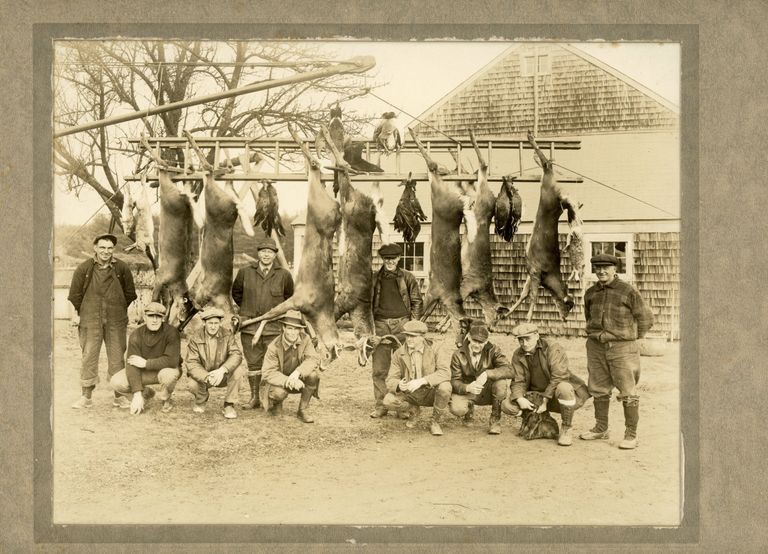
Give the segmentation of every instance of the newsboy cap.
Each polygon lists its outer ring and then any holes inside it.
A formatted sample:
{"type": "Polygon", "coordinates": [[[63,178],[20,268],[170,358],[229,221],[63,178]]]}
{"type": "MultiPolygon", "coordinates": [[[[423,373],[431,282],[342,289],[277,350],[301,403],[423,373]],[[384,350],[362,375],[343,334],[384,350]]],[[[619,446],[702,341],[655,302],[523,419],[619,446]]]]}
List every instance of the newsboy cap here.
{"type": "Polygon", "coordinates": [[[619,259],[612,255],[603,253],[593,256],[590,261],[592,265],[610,265],[619,266],[619,259]]]}
{"type": "Polygon", "coordinates": [[[538,328],[535,324],[531,323],[522,323],[513,328],[512,334],[517,338],[534,334],[539,332],[538,328]]]}
{"type": "Polygon", "coordinates": [[[98,236],[94,238],[93,243],[95,245],[101,240],[108,240],[112,242],[113,246],[117,244],[117,239],[115,235],[109,233],[105,233],[98,236]]]}
{"type": "Polygon", "coordinates": [[[271,237],[265,237],[258,242],[256,246],[256,250],[259,251],[263,249],[269,249],[277,253],[278,249],[276,243],[271,237]]]}
{"type": "Polygon", "coordinates": [[[167,310],[166,310],[165,306],[158,302],[151,302],[145,307],[144,312],[144,316],[152,315],[165,316],[167,310]]]}
{"type": "Polygon", "coordinates": [[[301,312],[297,310],[289,310],[280,318],[283,325],[286,325],[299,328],[305,328],[301,312]]]}
{"type": "Polygon", "coordinates": [[[223,319],[224,315],[224,311],[219,308],[213,307],[209,307],[204,309],[200,316],[203,321],[205,321],[212,318],[216,318],[223,319]]]}
{"type": "Polygon", "coordinates": [[[483,342],[489,339],[489,331],[487,325],[483,322],[473,322],[470,326],[468,333],[469,337],[473,340],[479,342],[483,342]]]}
{"type": "Polygon", "coordinates": [[[379,255],[383,258],[392,258],[397,257],[402,255],[402,248],[398,244],[392,243],[381,245],[378,251],[379,255]]]}
{"type": "Polygon", "coordinates": [[[428,330],[427,326],[424,322],[416,320],[412,320],[407,322],[403,326],[403,333],[407,335],[414,336],[420,336],[425,334],[428,330]]]}

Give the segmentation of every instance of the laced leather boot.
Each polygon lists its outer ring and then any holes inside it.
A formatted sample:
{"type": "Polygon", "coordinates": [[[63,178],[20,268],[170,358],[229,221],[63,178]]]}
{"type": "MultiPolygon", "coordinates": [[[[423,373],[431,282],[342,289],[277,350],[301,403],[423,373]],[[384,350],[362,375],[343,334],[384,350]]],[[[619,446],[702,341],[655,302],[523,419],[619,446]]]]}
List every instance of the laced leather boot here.
{"type": "Polygon", "coordinates": [[[594,398],[594,405],[596,425],[589,431],[581,434],[580,438],[584,440],[605,440],[609,438],[608,427],[608,420],[610,397],[606,397],[602,398],[594,398]]]}
{"type": "Polygon", "coordinates": [[[261,403],[259,397],[259,390],[261,379],[261,375],[254,376],[249,376],[248,379],[251,395],[249,400],[246,404],[242,406],[242,409],[247,410],[257,409],[261,407],[261,403]]]}

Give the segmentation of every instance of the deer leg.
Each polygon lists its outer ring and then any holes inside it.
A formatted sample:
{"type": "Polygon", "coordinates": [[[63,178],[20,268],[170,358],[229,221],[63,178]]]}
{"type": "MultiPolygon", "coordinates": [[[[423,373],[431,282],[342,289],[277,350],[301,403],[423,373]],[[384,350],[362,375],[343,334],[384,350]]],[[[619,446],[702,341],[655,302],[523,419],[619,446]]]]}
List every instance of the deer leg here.
{"type": "Polygon", "coordinates": [[[529,323],[532,319],[539,292],[539,288],[541,283],[541,273],[537,272],[530,275],[530,289],[529,291],[530,303],[526,319],[529,323]]]}
{"type": "Polygon", "coordinates": [[[568,292],[558,273],[548,273],[543,278],[543,285],[552,294],[562,319],[565,321],[569,312],[570,312],[574,305],[574,301],[568,294],[568,292]]]}
{"type": "Polygon", "coordinates": [[[524,284],[523,289],[516,303],[512,307],[507,309],[507,313],[504,317],[511,315],[522,303],[525,299],[529,296],[531,288],[531,277],[530,273],[524,284]]]}

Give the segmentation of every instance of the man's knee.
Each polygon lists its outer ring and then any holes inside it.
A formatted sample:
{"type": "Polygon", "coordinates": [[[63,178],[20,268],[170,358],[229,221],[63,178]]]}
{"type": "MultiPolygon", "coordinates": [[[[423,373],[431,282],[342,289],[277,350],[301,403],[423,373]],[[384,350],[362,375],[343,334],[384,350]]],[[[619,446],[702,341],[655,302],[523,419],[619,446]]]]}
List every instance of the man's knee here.
{"type": "Polygon", "coordinates": [[[269,400],[274,403],[280,403],[285,400],[289,393],[285,388],[280,387],[272,386],[269,392],[269,400]]]}
{"type": "Polygon", "coordinates": [[[130,391],[130,385],[129,385],[125,369],[123,369],[112,376],[110,380],[110,385],[114,391],[120,394],[128,394],[130,391]]]}
{"type": "Polygon", "coordinates": [[[317,370],[312,370],[308,375],[304,376],[300,379],[306,384],[304,385],[313,386],[317,386],[320,380],[320,376],[317,370]]]}
{"type": "Polygon", "coordinates": [[[508,397],[502,403],[501,407],[503,412],[509,415],[513,416],[517,416],[522,411],[517,402],[513,400],[508,397]]]}
{"type": "Polygon", "coordinates": [[[508,390],[509,380],[503,379],[492,381],[491,388],[492,395],[495,400],[500,400],[505,398],[508,390]]]}
{"type": "Polygon", "coordinates": [[[244,366],[240,365],[229,375],[229,379],[234,380],[239,380],[243,378],[247,371],[247,370],[244,366]]]}
{"type": "Polygon", "coordinates": [[[457,417],[463,417],[469,410],[470,402],[466,396],[455,394],[451,396],[449,407],[451,413],[457,417]]]}
{"type": "Polygon", "coordinates": [[[397,395],[392,393],[387,393],[384,397],[382,401],[383,404],[386,409],[396,411],[404,408],[410,405],[408,402],[397,395]]]}
{"type": "Polygon", "coordinates": [[[174,383],[178,381],[181,375],[180,369],[176,368],[164,368],[158,371],[158,382],[162,385],[169,385],[174,383]]]}
{"type": "Polygon", "coordinates": [[[565,403],[562,401],[570,401],[575,400],[575,392],[573,386],[568,382],[563,381],[558,384],[554,393],[554,397],[561,403],[565,403]]]}
{"type": "Polygon", "coordinates": [[[452,391],[452,385],[448,380],[439,384],[435,392],[435,396],[446,400],[450,399],[452,391]]]}

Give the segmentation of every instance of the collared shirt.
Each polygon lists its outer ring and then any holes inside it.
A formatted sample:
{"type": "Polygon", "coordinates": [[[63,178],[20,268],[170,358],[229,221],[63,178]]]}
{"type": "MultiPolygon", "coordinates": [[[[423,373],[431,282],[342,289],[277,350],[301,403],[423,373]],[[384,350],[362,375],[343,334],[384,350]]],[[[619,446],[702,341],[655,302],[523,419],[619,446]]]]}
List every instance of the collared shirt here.
{"type": "Polygon", "coordinates": [[[645,303],[636,288],[616,277],[610,283],[604,284],[598,282],[587,290],[584,297],[585,317],[587,323],[586,330],[589,337],[605,342],[615,340],[621,341],[641,339],[653,325],[654,317],[650,309],[645,303]]]}
{"type": "Polygon", "coordinates": [[[409,355],[411,360],[414,373],[414,379],[418,379],[422,378],[422,364],[424,349],[424,345],[421,345],[420,347],[412,349],[406,346],[406,349],[409,355]]]}
{"type": "Polygon", "coordinates": [[[283,334],[281,339],[284,352],[283,363],[281,370],[284,375],[290,375],[299,365],[298,347],[300,342],[300,339],[293,343],[288,342],[283,334]]]}
{"type": "Polygon", "coordinates": [[[270,264],[269,266],[263,266],[260,262],[258,265],[258,270],[265,278],[272,269],[274,264],[270,264]]]}
{"type": "MultiPolygon", "coordinates": [[[[212,336],[206,331],[204,331],[206,345],[209,355],[210,360],[215,360],[217,356],[218,352],[218,339],[216,334],[212,336]]],[[[212,369],[218,369],[217,367],[212,369]]]]}

